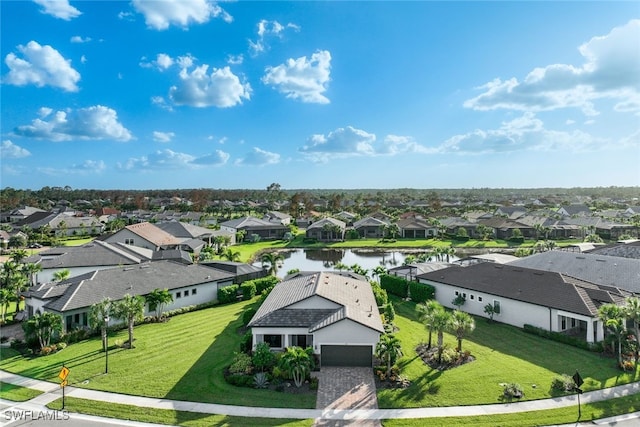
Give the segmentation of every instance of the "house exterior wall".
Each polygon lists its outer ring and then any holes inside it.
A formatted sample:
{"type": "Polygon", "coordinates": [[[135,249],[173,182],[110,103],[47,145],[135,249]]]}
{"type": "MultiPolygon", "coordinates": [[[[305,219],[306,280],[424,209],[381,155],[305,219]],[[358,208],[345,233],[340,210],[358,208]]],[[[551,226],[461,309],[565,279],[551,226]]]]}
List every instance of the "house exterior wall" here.
{"type": "MultiPolygon", "coordinates": [[[[258,343],[264,342],[264,335],[282,335],[282,346],[278,347],[271,347],[274,351],[283,350],[292,345],[289,341],[291,335],[309,335],[308,328],[288,328],[284,327],[280,328],[256,327],[252,327],[253,343],[254,350],[258,343]]],[[[313,341],[314,352],[317,352],[315,347],[319,348],[316,344],[315,338],[314,336],[313,341]]]]}
{"type": "Polygon", "coordinates": [[[105,239],[106,242],[113,244],[117,243],[132,244],[127,242],[133,241],[132,246],[136,246],[153,250],[157,250],[160,248],[158,246],[125,228],[119,231],[113,235],[105,239]]]}
{"type": "Polygon", "coordinates": [[[314,332],[314,346],[317,345],[319,350],[321,345],[372,345],[372,351],[375,351],[375,346],[379,340],[380,332],[376,331],[349,319],[345,319],[314,332]]]}

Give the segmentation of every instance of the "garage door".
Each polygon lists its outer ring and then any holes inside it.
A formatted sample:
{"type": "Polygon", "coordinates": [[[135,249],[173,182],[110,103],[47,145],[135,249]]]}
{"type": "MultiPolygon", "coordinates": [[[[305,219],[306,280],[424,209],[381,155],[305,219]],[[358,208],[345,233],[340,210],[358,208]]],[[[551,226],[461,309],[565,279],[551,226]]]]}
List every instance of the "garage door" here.
{"type": "Polygon", "coordinates": [[[348,346],[326,345],[321,345],[321,366],[351,366],[372,367],[372,346],[348,346]]]}

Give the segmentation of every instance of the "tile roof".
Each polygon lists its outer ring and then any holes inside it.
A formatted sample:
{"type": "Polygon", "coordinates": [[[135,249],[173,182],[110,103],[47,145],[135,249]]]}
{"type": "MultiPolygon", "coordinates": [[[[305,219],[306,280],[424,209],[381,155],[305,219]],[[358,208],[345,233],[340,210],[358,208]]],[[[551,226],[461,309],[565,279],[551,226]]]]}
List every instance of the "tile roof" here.
{"type": "Polygon", "coordinates": [[[124,227],[129,231],[154,244],[157,246],[162,246],[177,245],[180,243],[180,239],[178,239],[172,235],[152,224],[147,222],[140,223],[134,224],[124,227]]]}
{"type": "Polygon", "coordinates": [[[170,261],[159,261],[133,267],[115,268],[96,271],[71,278],[59,283],[42,286],[28,290],[27,295],[40,299],[52,299],[44,306],[48,309],[59,312],[88,307],[97,302],[107,297],[116,300],[122,299],[125,294],[138,295],[145,295],[157,288],[162,289],[177,289],[190,286],[232,279],[234,275],[227,272],[196,264],[186,265],[170,261]]]}
{"type": "Polygon", "coordinates": [[[454,267],[417,276],[422,279],[497,296],[589,316],[597,316],[597,306],[606,302],[615,302],[629,294],[614,287],[602,286],[557,273],[519,267],[508,264],[502,265],[491,263],[480,263],[465,267],[454,267]]]}
{"type": "Polygon", "coordinates": [[[640,259],[635,259],[591,254],[587,253],[578,253],[554,250],[535,254],[519,259],[508,264],[508,265],[561,273],[593,283],[601,285],[614,286],[635,293],[640,293],[640,259]]]}
{"type": "Polygon", "coordinates": [[[281,323],[286,321],[287,317],[291,315],[291,321],[302,327],[308,327],[311,332],[346,318],[354,321],[379,332],[384,332],[377,306],[370,284],[361,276],[347,272],[301,272],[293,275],[276,285],[250,322],[248,326],[267,326],[272,327],[283,326],[281,323]],[[301,313],[301,309],[292,309],[287,307],[316,295],[337,304],[339,308],[330,310],[320,309],[306,309],[307,314],[301,313]]]}

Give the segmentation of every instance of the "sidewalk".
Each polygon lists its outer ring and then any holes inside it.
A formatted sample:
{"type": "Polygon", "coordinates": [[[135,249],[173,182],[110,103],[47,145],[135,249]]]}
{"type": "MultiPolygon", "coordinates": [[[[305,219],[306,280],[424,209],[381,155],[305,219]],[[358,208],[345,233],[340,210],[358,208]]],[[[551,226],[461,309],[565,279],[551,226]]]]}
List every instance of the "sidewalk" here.
{"type": "MultiPolygon", "coordinates": [[[[576,395],[548,399],[500,404],[466,406],[390,409],[307,409],[252,407],[181,401],[128,395],[67,386],[65,390],[65,396],[160,409],[166,409],[200,413],[226,415],[242,417],[308,419],[351,420],[376,420],[400,418],[400,419],[461,416],[492,415],[551,409],[577,405],[576,395]]],[[[61,397],[61,390],[58,384],[28,378],[0,370],[0,382],[23,386],[43,391],[45,393],[27,402],[35,404],[44,405],[61,397]]],[[[640,382],[583,393],[580,399],[581,404],[595,402],[630,395],[640,392],[640,382]]],[[[640,412],[630,416],[640,417],[640,412]]],[[[628,419],[630,414],[620,415],[628,419]]]]}

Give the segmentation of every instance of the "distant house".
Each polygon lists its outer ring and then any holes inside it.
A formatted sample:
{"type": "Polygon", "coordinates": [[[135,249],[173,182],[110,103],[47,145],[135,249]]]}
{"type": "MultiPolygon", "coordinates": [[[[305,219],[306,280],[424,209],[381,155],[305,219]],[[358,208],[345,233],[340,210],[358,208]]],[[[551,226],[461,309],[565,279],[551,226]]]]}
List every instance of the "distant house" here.
{"type": "Polygon", "coordinates": [[[263,216],[263,220],[273,223],[282,225],[287,226],[291,225],[292,219],[291,215],[282,212],[274,211],[269,211],[263,216]]]}
{"type": "Polygon", "coordinates": [[[218,260],[201,261],[199,264],[221,270],[231,273],[235,276],[234,283],[239,284],[249,280],[253,280],[267,276],[269,273],[266,269],[249,264],[237,262],[218,260]]]}
{"type": "Polygon", "coordinates": [[[9,222],[14,223],[22,220],[37,212],[46,212],[43,210],[38,208],[27,206],[23,206],[23,207],[4,212],[2,212],[0,222],[9,222]]]}
{"type": "Polygon", "coordinates": [[[588,216],[592,215],[589,207],[583,204],[573,204],[569,205],[562,206],[558,209],[557,213],[565,217],[588,216]]]}
{"type": "Polygon", "coordinates": [[[38,230],[47,227],[54,234],[60,236],[79,236],[98,235],[104,230],[104,224],[100,222],[98,218],[93,216],[75,216],[71,214],[41,211],[43,212],[37,212],[15,223],[14,226],[20,228],[25,226],[33,230],[38,230]]]}
{"type": "Polygon", "coordinates": [[[118,243],[123,243],[127,245],[137,246],[153,250],[174,249],[179,247],[181,240],[161,229],[155,225],[148,222],[143,222],[127,226],[113,234],[100,239],[113,244],[118,243]]]}
{"type": "Polygon", "coordinates": [[[367,238],[377,238],[375,239],[383,238],[385,234],[385,229],[390,223],[384,220],[379,219],[372,217],[368,217],[357,221],[353,225],[353,229],[357,231],[361,238],[367,238]]]}
{"type": "Polygon", "coordinates": [[[324,218],[309,225],[306,230],[306,238],[315,239],[318,241],[343,241],[345,236],[346,224],[342,221],[332,218],[324,218]]]}
{"type": "MultiPolygon", "coordinates": [[[[514,232],[517,228],[524,238],[536,238],[536,232],[535,228],[526,224],[506,218],[498,217],[492,217],[494,218],[479,220],[478,223],[490,228],[494,230],[494,236],[498,239],[509,239],[514,237],[514,232]]],[[[475,233],[469,235],[473,236],[475,233]]]]}
{"type": "Polygon", "coordinates": [[[334,215],[334,217],[344,222],[348,226],[352,226],[357,219],[359,217],[355,214],[350,212],[344,211],[342,211],[334,215]]]}
{"type": "Polygon", "coordinates": [[[438,227],[430,223],[425,219],[421,217],[407,217],[398,221],[397,224],[400,232],[400,236],[404,238],[432,238],[438,236],[438,227]]]}
{"type": "MultiPolygon", "coordinates": [[[[186,265],[169,261],[160,261],[133,266],[126,266],[90,272],[58,283],[48,283],[32,287],[24,294],[27,313],[30,317],[36,313],[49,312],[61,315],[64,321],[64,330],[68,332],[76,328],[85,328],[89,326],[89,312],[92,305],[108,297],[115,301],[122,299],[126,294],[144,296],[156,289],[169,289],[174,301],[166,306],[167,311],[187,306],[200,304],[216,300],[218,288],[233,284],[234,275],[228,272],[196,264],[186,265]]],[[[109,324],[123,323],[121,319],[113,318],[109,324]]],[[[150,313],[147,306],[144,313],[150,313]]]]}
{"type": "Polygon", "coordinates": [[[486,317],[485,306],[490,305],[495,310],[494,320],[522,328],[526,324],[550,331],[564,333],[579,337],[588,342],[596,342],[604,340],[604,328],[597,311],[599,306],[606,303],[624,304],[624,300],[630,293],[615,287],[596,284],[558,273],[524,268],[509,264],[480,263],[466,267],[453,267],[417,276],[420,282],[434,286],[436,298],[445,307],[453,308],[453,300],[460,296],[465,300],[462,309],[469,314],[486,317]]]}
{"type": "Polygon", "coordinates": [[[229,244],[235,244],[235,233],[224,230],[214,230],[183,222],[172,221],[154,224],[159,228],[180,240],[180,248],[196,255],[199,255],[201,249],[206,245],[213,246],[217,237],[222,236],[228,238],[229,244]]]}
{"type": "Polygon", "coordinates": [[[262,219],[249,216],[231,220],[220,223],[220,229],[235,234],[241,231],[246,233],[245,238],[249,239],[251,235],[256,235],[265,240],[271,240],[282,239],[286,233],[290,231],[288,226],[283,225],[280,223],[269,222],[262,219]]]}
{"type": "Polygon", "coordinates": [[[249,323],[252,332],[254,346],[265,341],[273,350],[283,350],[290,346],[311,347],[320,360],[321,366],[373,366],[373,357],[376,345],[384,331],[381,319],[371,287],[363,277],[350,273],[320,272],[292,274],[276,285],[249,323]]]}
{"type": "Polygon", "coordinates": [[[516,220],[521,217],[527,215],[527,209],[522,206],[501,206],[496,209],[494,213],[495,216],[503,216],[512,220],[516,220]]]}

